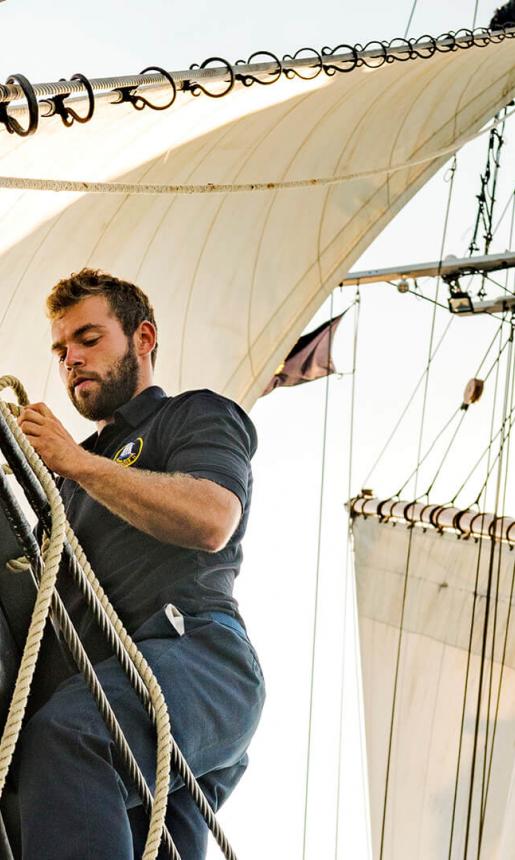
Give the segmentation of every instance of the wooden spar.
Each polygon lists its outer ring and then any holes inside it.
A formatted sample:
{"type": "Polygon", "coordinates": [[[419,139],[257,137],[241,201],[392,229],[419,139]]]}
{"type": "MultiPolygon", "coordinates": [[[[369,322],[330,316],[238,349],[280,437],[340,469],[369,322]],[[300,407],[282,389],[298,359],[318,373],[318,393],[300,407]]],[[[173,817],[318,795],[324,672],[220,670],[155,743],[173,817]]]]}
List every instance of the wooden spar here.
{"type": "Polygon", "coordinates": [[[368,270],[350,273],[340,281],[339,286],[350,286],[350,285],[393,281],[391,280],[424,277],[442,277],[449,278],[468,275],[480,272],[488,272],[515,267],[515,253],[511,252],[500,254],[461,258],[448,258],[444,260],[417,264],[412,264],[389,268],[368,270]]]}
{"type": "Polygon", "coordinates": [[[375,516],[387,522],[399,522],[453,532],[464,538],[474,538],[485,537],[515,545],[515,519],[506,516],[498,517],[491,513],[482,513],[469,509],[462,509],[446,505],[426,504],[392,499],[382,500],[366,494],[351,499],[347,504],[351,516],[375,516]]]}

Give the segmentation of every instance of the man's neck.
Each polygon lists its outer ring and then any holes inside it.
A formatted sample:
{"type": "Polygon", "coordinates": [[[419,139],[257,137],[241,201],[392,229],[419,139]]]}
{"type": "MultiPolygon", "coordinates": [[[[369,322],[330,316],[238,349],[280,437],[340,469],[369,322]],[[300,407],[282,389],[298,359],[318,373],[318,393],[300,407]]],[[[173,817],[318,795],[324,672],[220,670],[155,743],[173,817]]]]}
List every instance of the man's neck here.
{"type": "MultiPolygon", "coordinates": [[[[110,417],[96,422],[96,427],[98,435],[100,435],[103,429],[107,426],[114,423],[115,419],[114,415],[110,417]]],[[[145,390],[155,384],[152,379],[151,379],[144,384],[139,385],[133,395],[128,402],[141,394],[145,390]]]]}

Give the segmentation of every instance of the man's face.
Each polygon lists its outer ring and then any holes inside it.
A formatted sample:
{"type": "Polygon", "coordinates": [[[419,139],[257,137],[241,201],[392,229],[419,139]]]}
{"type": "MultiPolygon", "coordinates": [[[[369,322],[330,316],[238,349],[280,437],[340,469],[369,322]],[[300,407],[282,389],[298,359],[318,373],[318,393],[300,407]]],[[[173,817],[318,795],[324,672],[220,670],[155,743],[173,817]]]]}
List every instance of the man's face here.
{"type": "Polygon", "coordinates": [[[139,375],[139,366],[132,339],[126,336],[119,321],[113,314],[105,296],[86,297],[67,310],[52,323],[52,351],[58,356],[61,376],[73,403],[81,415],[91,420],[102,421],[112,418],[114,411],[133,397],[138,387],[139,375]]]}

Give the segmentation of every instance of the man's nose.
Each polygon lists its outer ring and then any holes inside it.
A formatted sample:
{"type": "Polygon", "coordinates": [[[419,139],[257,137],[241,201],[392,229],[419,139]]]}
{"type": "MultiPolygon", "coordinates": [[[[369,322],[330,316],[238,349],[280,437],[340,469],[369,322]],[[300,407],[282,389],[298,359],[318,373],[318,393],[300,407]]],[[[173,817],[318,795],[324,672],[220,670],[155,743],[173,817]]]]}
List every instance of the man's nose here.
{"type": "Polygon", "coordinates": [[[67,350],[64,362],[65,367],[68,371],[73,369],[84,364],[84,360],[80,349],[75,346],[69,346],[67,350]]]}

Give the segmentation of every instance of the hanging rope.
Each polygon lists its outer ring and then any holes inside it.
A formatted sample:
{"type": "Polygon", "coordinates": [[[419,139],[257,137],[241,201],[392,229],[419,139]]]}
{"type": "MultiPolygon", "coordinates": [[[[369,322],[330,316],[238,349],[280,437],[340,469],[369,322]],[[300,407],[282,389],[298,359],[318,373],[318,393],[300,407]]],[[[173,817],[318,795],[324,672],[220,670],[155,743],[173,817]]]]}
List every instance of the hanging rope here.
{"type": "MultiPolygon", "coordinates": [[[[490,731],[490,720],[498,610],[502,551],[502,543],[498,549],[492,634],[487,710],[481,791],[481,808],[478,847],[478,860],[481,854],[488,795],[490,785],[501,694],[511,612],[511,604],[515,580],[515,564],[513,568],[503,647],[502,652],[493,722],[489,761],[488,760],[488,739],[490,731]]],[[[506,382],[504,406],[501,429],[507,425],[507,420],[515,411],[515,368],[513,364],[513,343],[515,320],[512,315],[510,327],[511,354],[507,358],[506,382]],[[511,392],[508,400],[508,392],[510,388],[510,374],[511,376],[511,392]]],[[[498,455],[499,464],[497,482],[496,499],[500,494],[503,455],[506,451],[503,481],[504,488],[502,495],[501,516],[505,516],[510,460],[511,433],[501,433],[498,455]]],[[[515,196],[510,227],[509,245],[513,238],[515,203],[515,196]]],[[[508,279],[508,273],[506,273],[506,287],[508,279]]]]}
{"type": "MultiPolygon", "coordinates": [[[[512,601],[515,583],[515,563],[512,572],[504,638],[498,683],[490,756],[485,781],[485,772],[483,776],[482,797],[482,807],[481,816],[483,829],[488,794],[490,783],[498,717],[508,638],[508,634],[511,617],[512,601]]],[[[504,517],[506,509],[506,500],[510,460],[510,448],[511,436],[509,433],[506,442],[506,460],[503,499],[501,512],[504,517]]],[[[512,387],[510,405],[510,411],[515,411],[515,373],[512,372],[512,387]]],[[[499,592],[499,584],[501,553],[499,548],[499,556],[497,576],[497,595],[499,592]]],[[[491,664],[493,668],[494,651],[492,647],[491,664]]],[[[495,627],[492,641],[495,643],[495,627]]],[[[490,711],[490,698],[488,711],[490,711]]]]}
{"type": "MultiPolygon", "coordinates": [[[[425,378],[427,370],[427,365],[409,396],[407,402],[376,459],[370,469],[362,486],[368,486],[372,475],[381,461],[403,420],[414,400],[425,378]]],[[[456,319],[453,315],[450,319],[429,359],[428,363],[430,366],[437,354],[451,326],[456,319]]]]}
{"type": "MultiPolygon", "coordinates": [[[[431,155],[406,161],[396,165],[385,165],[375,169],[367,170],[327,177],[306,178],[297,180],[272,181],[247,183],[163,184],[103,182],[0,176],[0,188],[11,189],[60,192],[133,195],[137,194],[150,195],[182,195],[266,192],[336,185],[349,181],[390,174],[417,166],[427,164],[447,155],[454,155],[458,148],[490,131],[499,121],[495,120],[491,125],[463,138],[451,145],[434,151],[431,155]]],[[[514,114],[514,110],[506,116],[514,114]]]]}
{"type": "MultiPolygon", "coordinates": [[[[347,544],[346,548],[344,597],[341,614],[343,621],[342,640],[342,648],[340,658],[340,679],[337,762],[338,766],[336,806],[335,851],[335,860],[338,860],[340,835],[339,822],[339,816],[342,776],[343,754],[343,725],[345,662],[346,624],[347,619],[349,583],[351,578],[350,567],[350,561],[352,554],[352,525],[350,511],[347,529],[347,544]]],[[[349,431],[347,499],[352,499],[355,420],[357,356],[361,299],[359,285],[356,289],[355,303],[353,350],[352,367],[351,374],[352,378],[350,404],[349,431]]],[[[362,720],[359,724],[360,740],[360,750],[364,750],[364,740],[362,734],[362,720]]],[[[356,671],[356,689],[359,690],[361,682],[358,676],[357,657],[355,661],[356,671]]],[[[364,798],[364,808],[366,808],[366,798],[364,798]]],[[[367,828],[367,839],[369,834],[367,828]]]]}
{"type": "MultiPolygon", "coordinates": [[[[396,653],[392,703],[390,716],[385,781],[382,816],[379,860],[383,860],[385,841],[391,764],[396,715],[398,686],[401,651],[403,639],[404,622],[412,549],[413,527],[409,532],[408,545],[402,591],[399,630],[396,653]]],[[[433,353],[433,346],[437,308],[434,305],[430,328],[427,359],[424,377],[424,389],[419,431],[414,495],[416,498],[418,479],[418,472],[421,455],[427,402],[429,379],[433,353]]],[[[444,252],[453,193],[455,176],[457,167],[456,155],[452,164],[449,182],[449,188],[441,241],[439,259],[443,261],[444,252]]],[[[437,302],[441,278],[437,278],[435,290],[435,299],[437,302]]]]}
{"type": "MultiPolygon", "coordinates": [[[[485,602],[485,615],[483,630],[480,667],[476,708],[471,770],[470,777],[464,849],[464,855],[466,858],[470,836],[471,826],[477,751],[478,746],[482,695],[483,689],[488,629],[490,617],[490,606],[492,598],[492,588],[495,541],[491,540],[488,572],[488,578],[485,602]]],[[[511,376],[513,352],[513,328],[512,330],[511,347],[508,354],[508,365],[506,375],[505,391],[503,401],[503,424],[506,420],[511,376]]],[[[495,496],[494,514],[497,518],[499,507],[502,461],[502,453],[504,449],[504,441],[502,435],[499,450],[499,465],[495,496]]],[[[482,829],[480,824],[479,841],[480,845],[482,829]]]]}
{"type": "MultiPolygon", "coordinates": [[[[314,596],[313,623],[311,650],[310,685],[309,702],[308,731],[306,762],[306,777],[305,786],[303,840],[302,857],[306,859],[310,772],[312,737],[312,728],[314,697],[314,688],[316,653],[319,591],[320,590],[320,580],[322,537],[324,497],[325,485],[328,418],[330,377],[328,373],[326,377],[323,414],[322,449],[321,474],[317,546],[316,566],[314,596]]],[[[330,368],[331,353],[333,332],[330,326],[327,353],[327,368],[330,368]]],[[[331,291],[330,302],[330,321],[333,321],[334,295],[331,291]]]]}
{"type": "MultiPolygon", "coordinates": [[[[415,468],[408,476],[397,492],[393,494],[392,498],[400,498],[406,486],[415,475],[417,467],[420,467],[427,459],[441,437],[459,414],[461,413],[461,417],[434,475],[425,493],[418,496],[416,500],[424,497],[428,497],[437,479],[454,443],[459,437],[459,433],[463,423],[469,411],[468,409],[464,409],[462,403],[453,413],[435,437],[415,468]]],[[[502,329],[503,323],[501,323],[488,347],[486,352],[475,372],[474,377],[478,377],[496,339],[502,329]]],[[[483,382],[486,384],[492,372],[496,368],[504,350],[509,342],[508,338],[485,375],[483,382]]]]}
{"type": "MultiPolygon", "coordinates": [[[[466,710],[468,695],[470,675],[470,667],[472,655],[472,646],[475,624],[477,603],[479,594],[478,588],[483,544],[483,532],[479,537],[472,605],[469,637],[462,704],[454,786],[448,856],[448,860],[451,860],[455,832],[457,801],[462,761],[462,757],[466,710]]],[[[490,441],[487,450],[488,454],[487,465],[487,475],[489,469],[491,452],[494,439],[495,407],[497,400],[497,394],[501,362],[497,361],[494,389],[492,413],[490,427],[490,441]]],[[[502,326],[498,332],[499,341],[498,354],[501,355],[502,337],[502,326]]],[[[458,489],[453,501],[460,492],[458,489]]],[[[481,499],[481,492],[477,501],[481,499]]]]}
{"type": "Polygon", "coordinates": [[[413,0],[413,2],[409,16],[404,34],[404,38],[406,38],[410,29],[416,8],[417,6],[418,0],[413,0]]]}
{"type": "MultiPolygon", "coordinates": [[[[94,612],[130,679],[156,725],[157,745],[156,785],[154,801],[134,759],[118,730],[116,721],[112,723],[115,739],[122,742],[122,749],[129,755],[129,771],[142,795],[144,804],[150,813],[149,831],[145,848],[144,860],[152,860],[158,853],[162,831],[165,836],[165,843],[172,857],[179,858],[164,825],[167,804],[171,759],[183,779],[226,857],[237,860],[212,811],[171,734],[166,704],[158,683],[146,661],[126,631],[95,576],[76,537],[64,518],[65,534],[72,561],[71,570],[94,612]]],[[[52,478],[13,418],[5,402],[0,399],[0,413],[39,481],[46,495],[59,501],[60,497],[52,478]]],[[[27,403],[27,397],[20,384],[14,377],[2,377],[0,381],[0,391],[8,386],[15,389],[22,403],[27,403]]],[[[18,472],[23,487],[27,492],[27,485],[18,472]]],[[[15,732],[8,731],[16,743],[15,732]]],[[[29,489],[28,498],[33,503],[29,489]]],[[[107,711],[101,708],[102,716],[107,711]]]]}
{"type": "MultiPolygon", "coordinates": [[[[498,546],[497,567],[494,586],[493,603],[492,638],[489,671],[488,698],[487,700],[484,750],[481,791],[481,811],[479,837],[478,859],[481,852],[482,839],[487,801],[487,774],[491,769],[493,750],[493,740],[490,757],[490,769],[487,764],[488,754],[488,743],[490,731],[490,721],[494,665],[499,603],[501,563],[503,546],[500,542],[498,546]]],[[[506,501],[511,434],[507,434],[506,438],[501,440],[499,450],[498,486],[499,496],[501,492],[501,476],[503,468],[503,457],[504,453],[504,467],[502,501],[500,505],[500,514],[502,518],[506,511],[506,501]]],[[[504,414],[509,413],[514,406],[515,390],[515,372],[509,355],[507,359],[506,384],[506,393],[504,414]],[[508,402],[508,393],[511,386],[511,395],[508,402]]],[[[492,735],[496,729],[499,697],[498,698],[492,735]]],[[[512,329],[512,358],[513,356],[513,327],[512,329]]],[[[494,546],[492,546],[492,556],[494,552],[494,546]]]]}

